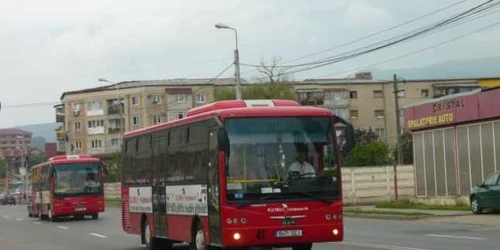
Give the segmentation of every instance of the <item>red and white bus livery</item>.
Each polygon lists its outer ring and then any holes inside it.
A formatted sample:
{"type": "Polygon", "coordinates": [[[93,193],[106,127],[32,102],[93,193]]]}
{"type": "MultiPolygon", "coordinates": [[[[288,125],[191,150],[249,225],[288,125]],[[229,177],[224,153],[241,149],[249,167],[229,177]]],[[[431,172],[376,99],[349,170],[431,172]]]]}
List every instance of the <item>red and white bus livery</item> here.
{"type": "Polygon", "coordinates": [[[102,167],[101,160],[87,155],[62,155],[53,157],[46,162],[33,166],[32,170],[32,191],[31,200],[28,204],[28,215],[31,217],[37,217],[53,221],[60,217],[73,216],[77,218],[82,218],[86,215],[92,216],[93,219],[98,219],[99,213],[104,212],[105,208],[104,193],[102,179],[102,167]]]}
{"type": "Polygon", "coordinates": [[[188,242],[191,249],[259,247],[291,247],[295,250],[309,250],[315,242],[342,242],[344,233],[340,164],[340,152],[337,140],[335,124],[339,122],[346,125],[346,149],[354,146],[352,126],[326,109],[302,106],[291,100],[232,100],[217,102],[189,110],[186,118],[126,133],[124,137],[122,185],[122,227],[127,233],[140,235],[142,243],[151,249],[170,249],[173,243],[188,242]]]}

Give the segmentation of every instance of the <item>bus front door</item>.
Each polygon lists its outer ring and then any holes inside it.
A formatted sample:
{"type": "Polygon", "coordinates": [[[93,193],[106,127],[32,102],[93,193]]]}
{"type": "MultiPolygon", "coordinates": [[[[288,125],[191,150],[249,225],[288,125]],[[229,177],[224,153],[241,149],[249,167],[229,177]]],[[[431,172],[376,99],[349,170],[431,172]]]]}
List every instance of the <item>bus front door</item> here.
{"type": "Polygon", "coordinates": [[[166,193],[165,181],[164,177],[165,173],[165,168],[164,157],[161,155],[166,153],[166,142],[165,138],[161,138],[153,142],[153,177],[152,195],[154,227],[155,236],[160,237],[167,237],[167,229],[166,214],[167,210],[166,193]]]}

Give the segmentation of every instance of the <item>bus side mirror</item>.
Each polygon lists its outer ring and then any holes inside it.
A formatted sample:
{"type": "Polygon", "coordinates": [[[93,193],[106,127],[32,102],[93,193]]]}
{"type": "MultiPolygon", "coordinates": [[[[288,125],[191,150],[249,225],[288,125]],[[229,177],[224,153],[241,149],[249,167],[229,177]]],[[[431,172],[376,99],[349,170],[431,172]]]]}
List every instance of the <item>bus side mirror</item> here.
{"type": "Polygon", "coordinates": [[[344,153],[349,153],[356,145],[355,139],[355,135],[354,128],[352,124],[348,124],[346,127],[345,136],[346,134],[346,143],[344,149],[344,153]]]}
{"type": "Polygon", "coordinates": [[[343,153],[345,154],[350,152],[356,146],[355,137],[355,133],[353,125],[346,120],[338,116],[334,116],[334,123],[340,123],[345,125],[345,137],[346,141],[344,146],[343,149],[343,153]]]}
{"type": "Polygon", "coordinates": [[[219,148],[221,151],[228,152],[230,147],[230,145],[227,130],[224,128],[220,128],[218,131],[218,142],[219,148]]]}

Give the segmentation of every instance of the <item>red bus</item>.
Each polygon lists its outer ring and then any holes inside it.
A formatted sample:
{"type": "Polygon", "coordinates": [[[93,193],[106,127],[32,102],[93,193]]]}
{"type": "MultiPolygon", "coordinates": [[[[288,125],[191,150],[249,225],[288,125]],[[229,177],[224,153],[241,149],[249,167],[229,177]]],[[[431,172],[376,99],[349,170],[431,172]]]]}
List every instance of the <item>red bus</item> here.
{"type": "Polygon", "coordinates": [[[285,100],[231,100],[217,102],[189,110],[185,118],[129,132],[124,135],[122,182],[122,227],[125,232],[141,236],[141,242],[151,249],[170,249],[174,243],[188,242],[191,249],[258,247],[291,247],[295,250],[311,250],[313,242],[331,242],[342,241],[344,233],[339,147],[337,140],[335,123],[341,122],[347,125],[347,148],[353,148],[353,127],[327,109],[301,106],[297,102],[285,100]]]}
{"type": "Polygon", "coordinates": [[[73,216],[80,219],[87,215],[91,216],[94,219],[98,219],[99,212],[104,212],[105,205],[102,178],[102,165],[100,159],[92,157],[88,155],[62,155],[53,157],[46,162],[33,166],[32,170],[32,189],[31,200],[28,204],[28,213],[29,217],[37,217],[54,221],[58,218],[62,217],[73,216]]]}

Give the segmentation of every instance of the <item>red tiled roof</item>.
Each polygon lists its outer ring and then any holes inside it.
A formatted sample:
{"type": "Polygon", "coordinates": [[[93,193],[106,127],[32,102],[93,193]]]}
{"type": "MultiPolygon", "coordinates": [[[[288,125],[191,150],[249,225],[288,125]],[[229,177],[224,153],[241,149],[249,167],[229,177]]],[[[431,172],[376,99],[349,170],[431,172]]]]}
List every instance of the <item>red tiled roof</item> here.
{"type": "Polygon", "coordinates": [[[0,135],[31,135],[32,133],[30,132],[15,128],[8,128],[6,129],[0,129],[0,135]]]}

